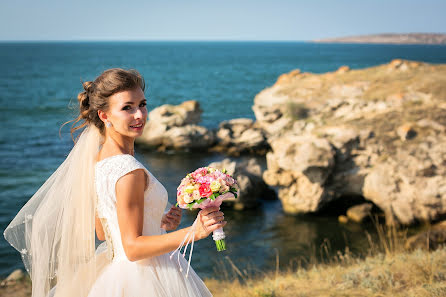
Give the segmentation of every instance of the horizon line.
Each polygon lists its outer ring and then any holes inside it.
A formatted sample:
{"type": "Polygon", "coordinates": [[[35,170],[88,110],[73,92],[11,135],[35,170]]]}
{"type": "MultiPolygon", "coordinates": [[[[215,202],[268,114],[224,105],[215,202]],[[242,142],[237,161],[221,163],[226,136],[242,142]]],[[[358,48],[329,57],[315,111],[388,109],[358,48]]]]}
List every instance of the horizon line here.
{"type": "Polygon", "coordinates": [[[314,42],[314,40],[303,40],[281,39],[261,39],[257,40],[253,39],[245,39],[247,40],[239,39],[15,39],[0,39],[0,43],[5,42],[314,42]]]}

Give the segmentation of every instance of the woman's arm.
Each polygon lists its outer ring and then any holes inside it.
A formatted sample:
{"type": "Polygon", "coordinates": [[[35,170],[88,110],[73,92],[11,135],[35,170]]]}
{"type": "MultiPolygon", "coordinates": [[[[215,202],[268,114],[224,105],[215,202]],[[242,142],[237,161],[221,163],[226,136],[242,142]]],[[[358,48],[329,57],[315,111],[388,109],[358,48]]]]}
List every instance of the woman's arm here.
{"type": "Polygon", "coordinates": [[[96,213],[95,218],[95,227],[97,238],[102,241],[106,240],[105,239],[105,235],[103,229],[102,224],[96,213]]]}
{"type": "MultiPolygon", "coordinates": [[[[141,169],[137,169],[125,175],[118,180],[116,184],[116,189],[118,223],[120,229],[123,247],[127,257],[131,261],[135,261],[167,253],[176,249],[181,243],[191,227],[184,228],[177,231],[162,235],[142,236],[144,208],[144,186],[145,172],[141,169]]],[[[199,240],[206,237],[213,231],[225,225],[223,214],[215,207],[200,211],[198,219],[194,240],[199,240]]]]}

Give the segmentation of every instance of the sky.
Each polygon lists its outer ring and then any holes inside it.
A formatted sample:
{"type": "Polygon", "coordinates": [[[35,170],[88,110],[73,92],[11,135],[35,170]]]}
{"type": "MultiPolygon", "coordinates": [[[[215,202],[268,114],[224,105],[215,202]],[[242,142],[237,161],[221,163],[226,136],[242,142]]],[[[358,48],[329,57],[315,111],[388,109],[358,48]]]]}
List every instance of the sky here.
{"type": "Polygon", "coordinates": [[[371,0],[367,1],[355,0],[221,0],[138,0],[131,1],[103,0],[16,0],[10,1],[2,0],[0,4],[0,41],[33,40],[214,40],[263,40],[306,41],[323,38],[384,33],[414,33],[419,32],[446,33],[446,0],[371,0]]]}

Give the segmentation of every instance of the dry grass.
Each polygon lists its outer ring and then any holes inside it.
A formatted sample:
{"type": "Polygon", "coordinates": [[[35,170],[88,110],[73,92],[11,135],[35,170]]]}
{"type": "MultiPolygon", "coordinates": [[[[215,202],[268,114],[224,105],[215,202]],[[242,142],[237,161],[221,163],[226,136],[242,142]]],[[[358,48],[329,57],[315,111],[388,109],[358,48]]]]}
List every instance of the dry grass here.
{"type": "MultiPolygon", "coordinates": [[[[228,257],[221,271],[224,280],[208,279],[204,281],[215,297],[229,296],[234,297],[280,297],[365,296],[400,296],[433,297],[446,296],[446,248],[442,248],[432,252],[425,250],[406,251],[404,247],[406,231],[377,224],[376,225],[379,240],[374,240],[367,234],[370,246],[367,257],[361,258],[351,254],[347,248],[344,253],[338,252],[336,256],[330,256],[329,246],[328,242],[322,245],[318,251],[319,261],[315,254],[307,262],[306,268],[299,266],[284,271],[279,270],[279,255],[277,254],[275,267],[269,272],[260,272],[254,268],[248,269],[240,269],[228,257]]],[[[30,296],[31,288],[29,280],[25,280],[14,285],[6,287],[0,287],[0,296],[6,296],[25,297],[30,296]]]]}
{"type": "Polygon", "coordinates": [[[317,265],[307,270],[303,269],[293,272],[283,272],[269,274],[261,279],[244,279],[242,284],[239,280],[229,281],[206,280],[207,285],[215,296],[356,296],[446,296],[446,284],[445,280],[446,272],[446,250],[442,249],[431,253],[419,250],[412,253],[402,253],[389,257],[382,254],[367,258],[363,260],[352,260],[352,264],[346,266],[338,265],[317,265]],[[439,293],[444,291],[445,295],[439,293]]]}
{"type": "Polygon", "coordinates": [[[332,97],[331,88],[336,85],[340,86],[344,85],[361,87],[365,87],[364,91],[362,95],[362,99],[371,101],[376,100],[385,100],[387,96],[398,93],[419,92],[432,94],[433,98],[445,100],[446,88],[446,65],[442,64],[437,64],[419,63],[417,67],[412,67],[406,71],[389,71],[389,64],[385,64],[368,68],[351,70],[343,74],[329,73],[320,74],[304,73],[288,83],[282,85],[278,93],[293,98],[303,99],[306,103],[310,104],[315,101],[324,101],[332,97]]]}
{"type": "Polygon", "coordinates": [[[401,296],[446,296],[446,248],[431,252],[418,250],[411,253],[398,253],[391,256],[380,254],[362,260],[349,258],[350,264],[342,265],[316,265],[309,269],[302,269],[292,272],[271,273],[261,279],[253,279],[245,278],[242,282],[238,280],[228,281],[206,280],[206,284],[216,297],[221,296],[278,296],[284,297],[291,296],[401,296]]]}
{"type": "Polygon", "coordinates": [[[348,250],[344,253],[339,253],[328,262],[311,265],[305,269],[301,267],[280,272],[277,266],[274,272],[266,273],[262,276],[249,276],[234,267],[231,278],[227,276],[232,274],[225,271],[226,279],[222,280],[208,279],[204,281],[215,297],[226,296],[240,297],[250,296],[261,297],[272,296],[276,297],[307,296],[395,296],[446,296],[446,247],[432,252],[425,250],[418,250],[411,252],[404,250],[405,233],[392,228],[387,228],[377,225],[379,239],[377,243],[370,241],[369,256],[363,259],[351,255],[348,250]]]}

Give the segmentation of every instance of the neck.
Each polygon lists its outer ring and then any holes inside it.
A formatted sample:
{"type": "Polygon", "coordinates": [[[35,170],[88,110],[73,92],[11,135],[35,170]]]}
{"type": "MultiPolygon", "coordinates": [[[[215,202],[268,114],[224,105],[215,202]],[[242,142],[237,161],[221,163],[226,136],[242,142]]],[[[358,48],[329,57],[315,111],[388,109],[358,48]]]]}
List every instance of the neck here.
{"type": "Polygon", "coordinates": [[[115,149],[119,150],[122,153],[127,154],[134,155],[134,138],[124,136],[118,133],[106,133],[105,142],[104,140],[103,146],[109,147],[109,148],[114,150],[115,149]]]}

